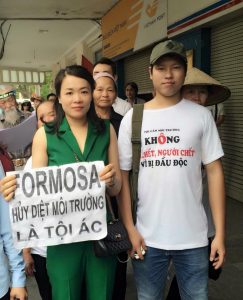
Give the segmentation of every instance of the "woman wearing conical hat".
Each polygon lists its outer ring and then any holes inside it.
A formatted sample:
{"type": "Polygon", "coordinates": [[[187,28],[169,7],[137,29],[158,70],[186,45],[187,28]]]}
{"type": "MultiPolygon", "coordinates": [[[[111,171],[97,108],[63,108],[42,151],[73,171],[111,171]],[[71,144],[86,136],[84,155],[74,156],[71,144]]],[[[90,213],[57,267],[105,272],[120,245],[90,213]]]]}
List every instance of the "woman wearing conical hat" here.
{"type": "Polygon", "coordinates": [[[193,101],[204,106],[209,106],[217,104],[223,102],[230,97],[231,93],[228,87],[221,84],[221,83],[202,71],[194,67],[190,69],[188,69],[184,84],[182,88],[182,96],[186,99],[192,100],[193,101]]]}
{"type": "MultiPolygon", "coordinates": [[[[188,69],[184,84],[181,91],[182,97],[203,106],[207,106],[216,105],[224,101],[229,98],[231,93],[229,89],[213,78],[207,74],[197,68],[193,67],[193,68],[188,69]]],[[[209,200],[207,180],[206,173],[202,168],[203,192],[202,200],[207,217],[208,225],[208,229],[209,247],[212,239],[215,234],[215,230],[212,217],[211,210],[209,204],[209,200]]],[[[166,300],[180,300],[179,288],[177,282],[176,277],[174,277],[171,284],[166,300]]],[[[221,268],[216,271],[210,263],[209,265],[209,278],[216,280],[219,276],[221,272],[221,268]]]]}

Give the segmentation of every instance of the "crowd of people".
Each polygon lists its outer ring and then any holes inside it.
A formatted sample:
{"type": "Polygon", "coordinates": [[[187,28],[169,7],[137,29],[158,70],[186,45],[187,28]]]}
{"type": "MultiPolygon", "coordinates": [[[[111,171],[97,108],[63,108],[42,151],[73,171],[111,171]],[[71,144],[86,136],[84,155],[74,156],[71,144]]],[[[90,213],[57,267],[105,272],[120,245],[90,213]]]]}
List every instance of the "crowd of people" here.
{"type": "MultiPolygon", "coordinates": [[[[1,130],[17,125],[30,116],[33,107],[36,118],[36,132],[33,138],[31,154],[26,152],[27,163],[23,167],[27,170],[44,167],[52,167],[75,163],[103,161],[105,166],[98,176],[106,185],[106,192],[111,198],[115,216],[123,221],[132,245],[131,249],[116,256],[98,257],[94,254],[93,244],[91,240],[44,247],[24,248],[22,253],[14,248],[7,209],[9,201],[13,200],[16,187],[16,175],[6,176],[6,172],[14,169],[11,154],[9,156],[7,145],[0,145],[1,162],[0,166],[1,176],[0,186],[2,195],[0,199],[0,258],[10,262],[0,265],[0,299],[28,299],[25,284],[26,275],[35,276],[42,300],[74,300],[78,299],[101,300],[125,300],[127,263],[129,256],[132,260],[135,281],[139,300],[183,299],[208,300],[208,281],[209,269],[218,278],[225,260],[225,199],[224,178],[221,159],[224,155],[216,124],[215,116],[204,106],[219,105],[231,95],[229,89],[197,68],[187,69],[187,60],[185,48],[182,44],[172,40],[157,44],[153,49],[150,58],[149,74],[154,88],[152,100],[146,102],[140,98],[138,85],[134,82],[128,82],[125,86],[126,101],[118,97],[116,65],[111,59],[103,58],[95,63],[92,75],[83,66],[73,65],[60,70],[55,79],[55,92],[48,95],[47,100],[36,94],[31,95],[31,102],[22,104],[21,111],[17,105],[15,88],[8,86],[0,86],[1,130]],[[133,133],[132,122],[136,105],[141,106],[141,142],[136,199],[132,198],[130,175],[133,165],[134,154],[132,137],[133,133]],[[165,295],[168,270],[174,267],[174,276],[169,292],[165,295]],[[137,203],[135,219],[132,213],[135,199],[137,203]],[[8,278],[9,270],[12,279],[8,278]]],[[[110,217],[107,212],[107,223],[110,217]]]]}

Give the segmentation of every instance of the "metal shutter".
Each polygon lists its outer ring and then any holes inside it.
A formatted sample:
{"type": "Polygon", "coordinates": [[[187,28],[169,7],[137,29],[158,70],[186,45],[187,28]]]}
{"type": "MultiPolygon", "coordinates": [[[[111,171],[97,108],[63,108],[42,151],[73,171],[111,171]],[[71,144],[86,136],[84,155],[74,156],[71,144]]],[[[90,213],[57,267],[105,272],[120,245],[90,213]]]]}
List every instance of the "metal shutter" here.
{"type": "Polygon", "coordinates": [[[235,199],[243,202],[243,33],[243,19],[240,18],[212,28],[211,45],[211,75],[230,88],[232,93],[231,98],[224,103],[225,113],[225,121],[221,126],[220,130],[221,138],[225,155],[223,162],[225,174],[227,193],[227,195],[235,199]]]}
{"type": "Polygon", "coordinates": [[[151,48],[144,50],[135,54],[124,59],[124,67],[125,79],[125,83],[132,81],[136,82],[138,86],[139,90],[139,94],[144,94],[151,93],[152,91],[152,83],[149,77],[149,60],[151,52],[151,48]]]}

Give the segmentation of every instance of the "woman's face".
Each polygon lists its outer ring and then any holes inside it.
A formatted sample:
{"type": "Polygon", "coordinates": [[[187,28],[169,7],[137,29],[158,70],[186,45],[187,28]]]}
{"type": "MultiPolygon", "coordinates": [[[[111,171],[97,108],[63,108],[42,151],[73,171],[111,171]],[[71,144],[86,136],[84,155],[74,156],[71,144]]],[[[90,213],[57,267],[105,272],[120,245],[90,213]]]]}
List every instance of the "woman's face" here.
{"type": "Polygon", "coordinates": [[[30,111],[28,104],[24,104],[23,107],[23,111],[25,112],[30,111]]]}
{"type": "Polygon", "coordinates": [[[125,91],[125,92],[127,99],[128,99],[133,101],[134,99],[135,101],[136,93],[134,89],[131,85],[127,85],[125,91]]]}
{"type": "Polygon", "coordinates": [[[96,80],[95,89],[93,93],[94,103],[96,107],[102,108],[106,108],[111,107],[115,100],[117,95],[116,93],[115,84],[113,80],[111,78],[107,77],[101,77],[96,80]]]}
{"type": "Polygon", "coordinates": [[[195,86],[197,85],[193,86],[193,85],[191,86],[187,86],[183,87],[182,94],[183,98],[190,100],[198,104],[205,106],[207,101],[208,95],[208,90],[206,86],[199,86],[201,85],[195,86]]]}
{"type": "Polygon", "coordinates": [[[63,80],[61,86],[59,101],[61,104],[67,118],[72,119],[81,119],[86,118],[87,113],[89,109],[92,98],[91,89],[89,82],[84,79],[74,76],[70,75],[66,75],[63,80]]]}
{"type": "Polygon", "coordinates": [[[54,103],[50,101],[46,101],[46,102],[41,103],[39,107],[37,109],[37,127],[39,128],[44,125],[43,121],[47,123],[50,122],[54,121],[56,117],[56,113],[54,109],[54,103]]]}

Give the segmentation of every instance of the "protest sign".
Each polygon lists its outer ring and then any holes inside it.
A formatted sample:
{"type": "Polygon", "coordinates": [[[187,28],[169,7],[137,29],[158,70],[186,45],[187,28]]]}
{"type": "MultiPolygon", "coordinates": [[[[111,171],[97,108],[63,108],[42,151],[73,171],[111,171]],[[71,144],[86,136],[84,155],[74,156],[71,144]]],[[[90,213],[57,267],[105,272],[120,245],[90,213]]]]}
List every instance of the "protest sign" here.
{"type": "Polygon", "coordinates": [[[96,240],[104,238],[107,234],[105,191],[105,183],[100,180],[98,174],[104,166],[104,162],[99,161],[87,163],[88,162],[69,164],[57,167],[48,167],[36,169],[29,171],[9,172],[8,174],[15,174],[17,179],[17,187],[14,200],[10,202],[10,218],[15,246],[20,249],[28,247],[42,246],[46,246],[92,240],[96,240]]]}
{"type": "Polygon", "coordinates": [[[32,142],[34,134],[36,130],[37,122],[35,112],[33,112],[29,117],[19,124],[13,127],[9,128],[0,129],[0,139],[2,144],[7,146],[7,151],[10,152],[24,151],[32,142]]]}

